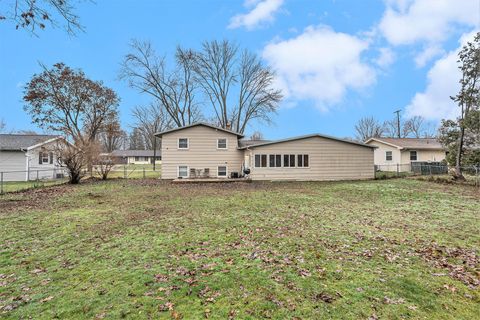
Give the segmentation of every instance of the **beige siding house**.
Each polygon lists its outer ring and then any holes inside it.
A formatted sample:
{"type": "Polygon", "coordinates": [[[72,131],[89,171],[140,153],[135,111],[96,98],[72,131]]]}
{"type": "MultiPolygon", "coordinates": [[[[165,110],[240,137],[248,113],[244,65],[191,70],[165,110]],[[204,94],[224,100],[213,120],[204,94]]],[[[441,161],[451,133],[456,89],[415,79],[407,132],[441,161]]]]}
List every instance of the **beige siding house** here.
{"type": "Polygon", "coordinates": [[[52,179],[64,173],[58,162],[55,150],[59,141],[64,141],[64,139],[58,136],[48,135],[3,134],[0,134],[0,172],[3,172],[3,181],[23,181],[41,179],[52,179]]]}
{"type": "Polygon", "coordinates": [[[226,178],[246,175],[253,180],[341,180],[374,179],[374,151],[375,147],[359,143],[343,140],[328,136],[316,134],[275,141],[250,141],[242,140],[243,136],[234,132],[202,123],[192,125],[163,132],[155,135],[162,138],[162,179],[190,178],[201,177],[226,178]]]}
{"type": "Polygon", "coordinates": [[[375,164],[381,171],[410,171],[412,162],[439,162],[445,159],[446,155],[446,152],[438,140],[433,138],[371,138],[365,142],[365,143],[376,147],[374,159],[375,164]]]}

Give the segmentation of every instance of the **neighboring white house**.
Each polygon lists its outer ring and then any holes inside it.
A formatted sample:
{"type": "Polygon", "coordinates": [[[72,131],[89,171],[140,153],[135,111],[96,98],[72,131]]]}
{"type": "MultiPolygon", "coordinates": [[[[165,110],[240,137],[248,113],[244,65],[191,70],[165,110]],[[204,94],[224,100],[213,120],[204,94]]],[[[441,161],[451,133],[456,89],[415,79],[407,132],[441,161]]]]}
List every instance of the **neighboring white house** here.
{"type": "Polygon", "coordinates": [[[64,141],[63,137],[51,135],[6,134],[0,134],[0,172],[3,172],[3,181],[25,181],[29,180],[58,178],[64,171],[59,165],[57,159],[57,155],[55,151],[59,141],[64,141]]]}
{"type": "Polygon", "coordinates": [[[410,171],[412,162],[439,162],[445,159],[446,155],[446,151],[438,140],[434,138],[370,138],[365,143],[376,147],[374,154],[374,161],[379,170],[386,171],[410,171]]]}
{"type": "Polygon", "coordinates": [[[161,164],[161,151],[157,150],[154,154],[154,150],[115,150],[110,154],[113,159],[115,163],[124,164],[153,164],[154,158],[156,164],[161,164]]]}
{"type": "Polygon", "coordinates": [[[374,146],[358,143],[320,134],[315,134],[274,141],[250,141],[241,140],[244,136],[235,132],[203,123],[196,124],[178,128],[155,134],[162,139],[162,179],[190,178],[201,177],[226,178],[241,176],[248,171],[250,179],[257,180],[341,180],[374,179],[374,146]]]}

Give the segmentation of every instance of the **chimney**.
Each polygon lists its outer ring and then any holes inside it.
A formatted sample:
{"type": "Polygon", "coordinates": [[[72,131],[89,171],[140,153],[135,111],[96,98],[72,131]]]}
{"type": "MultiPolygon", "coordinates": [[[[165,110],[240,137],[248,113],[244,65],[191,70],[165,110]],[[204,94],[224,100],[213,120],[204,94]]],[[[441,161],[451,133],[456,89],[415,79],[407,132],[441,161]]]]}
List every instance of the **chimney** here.
{"type": "Polygon", "coordinates": [[[229,120],[226,124],[226,128],[227,130],[231,130],[231,123],[229,120]]]}

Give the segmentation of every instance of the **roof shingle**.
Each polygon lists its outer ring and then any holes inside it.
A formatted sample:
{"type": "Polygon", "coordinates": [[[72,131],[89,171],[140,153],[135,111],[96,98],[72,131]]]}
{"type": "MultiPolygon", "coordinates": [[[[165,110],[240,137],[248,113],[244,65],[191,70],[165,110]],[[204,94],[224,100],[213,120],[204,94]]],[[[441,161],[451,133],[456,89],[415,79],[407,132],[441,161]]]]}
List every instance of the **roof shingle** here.
{"type": "Polygon", "coordinates": [[[19,151],[24,150],[30,147],[43,142],[59,137],[55,135],[42,135],[20,134],[0,134],[0,150],[7,151],[19,151]]]}

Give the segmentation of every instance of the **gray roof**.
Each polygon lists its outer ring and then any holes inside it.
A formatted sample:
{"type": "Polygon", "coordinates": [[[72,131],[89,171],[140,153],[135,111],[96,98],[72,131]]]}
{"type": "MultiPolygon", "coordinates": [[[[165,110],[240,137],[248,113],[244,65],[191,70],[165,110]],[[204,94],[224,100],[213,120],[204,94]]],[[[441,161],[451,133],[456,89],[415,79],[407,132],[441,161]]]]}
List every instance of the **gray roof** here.
{"type": "Polygon", "coordinates": [[[239,136],[240,138],[244,136],[243,135],[237,132],[236,132],[219,127],[203,122],[198,122],[193,124],[181,127],[171,129],[161,132],[156,133],[153,135],[160,137],[165,134],[185,129],[197,126],[203,126],[211,128],[217,130],[233,134],[239,136]]]}
{"type": "Polygon", "coordinates": [[[252,148],[259,147],[269,145],[286,142],[293,141],[310,138],[314,137],[318,137],[337,141],[369,148],[376,148],[376,146],[373,146],[362,143],[357,142],[338,138],[335,137],[322,134],[309,134],[311,135],[306,135],[300,136],[284,139],[266,142],[261,143],[252,145],[250,146],[242,146],[238,148],[241,149],[252,148]]]}
{"type": "Polygon", "coordinates": [[[439,150],[444,149],[440,142],[435,138],[386,138],[380,137],[378,138],[373,138],[369,139],[366,143],[368,143],[372,141],[376,141],[381,142],[388,144],[393,145],[401,149],[424,149],[439,150]]]}
{"type": "MultiPolygon", "coordinates": [[[[154,150],[114,150],[111,154],[112,156],[117,157],[133,157],[137,156],[146,157],[153,157],[154,155],[154,150]]],[[[161,151],[157,149],[156,156],[160,156],[161,155],[161,151]]]]}
{"type": "Polygon", "coordinates": [[[0,150],[9,151],[19,151],[24,150],[30,147],[58,137],[60,136],[55,135],[43,135],[21,134],[0,134],[0,150]]]}
{"type": "Polygon", "coordinates": [[[271,142],[271,140],[239,140],[239,148],[247,147],[259,144],[268,143],[266,142],[271,142]]]}

